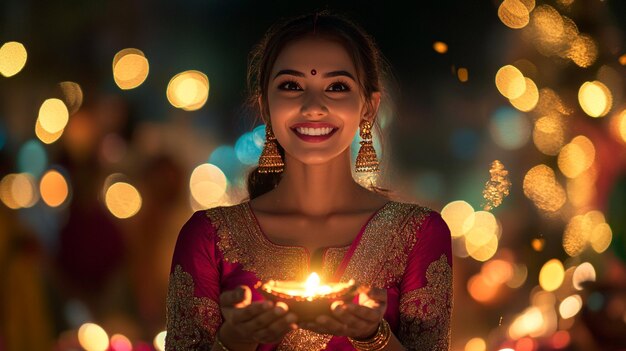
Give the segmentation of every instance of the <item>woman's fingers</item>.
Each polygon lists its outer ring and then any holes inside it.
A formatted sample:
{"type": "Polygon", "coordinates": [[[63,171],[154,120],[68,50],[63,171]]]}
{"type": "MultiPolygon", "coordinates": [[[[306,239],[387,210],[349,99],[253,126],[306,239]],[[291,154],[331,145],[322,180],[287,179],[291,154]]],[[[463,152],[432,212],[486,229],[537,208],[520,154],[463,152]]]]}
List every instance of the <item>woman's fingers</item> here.
{"type": "Polygon", "coordinates": [[[244,307],[250,304],[252,296],[250,288],[244,285],[242,285],[232,290],[224,291],[220,296],[220,306],[229,307],[244,307]]]}
{"type": "Polygon", "coordinates": [[[340,322],[350,327],[348,329],[356,330],[360,330],[369,326],[372,323],[356,316],[352,313],[347,310],[347,305],[343,305],[333,309],[333,316],[340,322]]]}
{"type": "Polygon", "coordinates": [[[273,306],[272,301],[254,301],[256,302],[251,302],[248,306],[240,308],[234,308],[231,312],[231,319],[232,323],[237,324],[242,324],[257,319],[261,315],[268,312],[273,306]]]}
{"type": "Polygon", "coordinates": [[[275,308],[274,312],[277,317],[268,325],[255,334],[255,337],[262,342],[267,343],[280,341],[285,334],[292,330],[297,329],[297,316],[292,313],[288,313],[286,305],[282,307],[280,301],[275,308]],[[281,307],[284,311],[279,312],[275,309],[280,309],[281,307]]]}
{"type": "Polygon", "coordinates": [[[381,314],[385,313],[378,308],[372,308],[364,306],[352,304],[348,304],[346,307],[347,312],[369,323],[379,323],[381,319],[381,314]]]}

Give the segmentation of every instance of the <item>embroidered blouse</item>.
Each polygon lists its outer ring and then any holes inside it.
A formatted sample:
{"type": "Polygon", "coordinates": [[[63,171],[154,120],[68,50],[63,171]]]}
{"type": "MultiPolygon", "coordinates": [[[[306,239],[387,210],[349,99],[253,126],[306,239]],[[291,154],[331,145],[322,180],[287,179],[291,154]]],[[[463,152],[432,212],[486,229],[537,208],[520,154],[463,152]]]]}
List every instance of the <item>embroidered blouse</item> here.
{"type": "MultiPolygon", "coordinates": [[[[450,341],[450,321],[452,306],[452,263],[450,231],[438,212],[413,204],[390,201],[372,215],[349,246],[325,248],[322,260],[322,275],[335,281],[347,281],[351,279],[387,290],[388,302],[384,317],[401,343],[409,350],[448,350],[450,341]]],[[[262,231],[248,201],[235,205],[196,211],[180,230],[173,256],[167,300],[167,322],[166,351],[209,350],[223,320],[218,303],[221,292],[244,284],[251,287],[253,301],[264,299],[253,287],[258,280],[305,280],[310,273],[308,252],[304,247],[273,244],[262,231]]],[[[257,350],[355,350],[346,337],[320,334],[304,329],[290,331],[279,344],[260,344],[257,350]]]]}

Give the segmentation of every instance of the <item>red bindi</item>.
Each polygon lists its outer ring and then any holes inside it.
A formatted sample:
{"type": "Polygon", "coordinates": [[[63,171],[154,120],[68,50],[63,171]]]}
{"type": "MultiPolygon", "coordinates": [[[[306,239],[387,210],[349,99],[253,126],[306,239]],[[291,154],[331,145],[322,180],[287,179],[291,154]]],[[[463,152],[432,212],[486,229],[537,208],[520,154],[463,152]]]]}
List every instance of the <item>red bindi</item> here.
{"type": "Polygon", "coordinates": [[[311,70],[311,75],[316,75],[317,73],[318,72],[314,69],[311,70]]]}

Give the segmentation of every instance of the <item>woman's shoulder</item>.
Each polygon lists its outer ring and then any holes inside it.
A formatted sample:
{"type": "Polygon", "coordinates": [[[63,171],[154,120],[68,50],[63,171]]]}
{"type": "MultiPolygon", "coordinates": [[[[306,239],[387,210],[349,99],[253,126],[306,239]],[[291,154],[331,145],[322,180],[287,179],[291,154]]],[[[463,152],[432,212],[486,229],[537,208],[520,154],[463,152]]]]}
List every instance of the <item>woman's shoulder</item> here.
{"type": "Polygon", "coordinates": [[[194,211],[183,225],[181,229],[181,236],[191,237],[198,236],[209,238],[216,232],[223,223],[227,223],[229,219],[237,216],[236,211],[244,204],[242,203],[234,205],[222,205],[209,208],[199,209],[194,211]]]}
{"type": "Polygon", "coordinates": [[[392,209],[405,214],[404,219],[406,224],[411,226],[414,229],[411,231],[421,234],[432,231],[442,232],[449,231],[447,226],[440,213],[428,206],[425,206],[415,201],[407,200],[390,200],[389,205],[392,209]]]}

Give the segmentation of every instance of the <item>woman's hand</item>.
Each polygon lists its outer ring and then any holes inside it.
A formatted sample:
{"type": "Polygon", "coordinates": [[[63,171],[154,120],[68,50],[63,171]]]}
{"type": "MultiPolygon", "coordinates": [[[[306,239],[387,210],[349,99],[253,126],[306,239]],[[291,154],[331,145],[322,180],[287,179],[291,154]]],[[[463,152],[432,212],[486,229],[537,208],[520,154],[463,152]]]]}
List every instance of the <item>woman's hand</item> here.
{"type": "Polygon", "coordinates": [[[223,292],[220,296],[220,305],[224,321],[219,338],[226,346],[247,345],[278,342],[290,331],[297,328],[297,318],[295,314],[289,312],[286,304],[279,302],[274,305],[271,301],[251,301],[252,294],[250,288],[242,285],[236,289],[223,292]]]}
{"type": "Polygon", "coordinates": [[[366,339],[372,336],[376,333],[385,313],[387,304],[387,293],[385,289],[372,288],[366,293],[360,293],[359,298],[359,304],[338,302],[333,304],[331,308],[332,312],[332,316],[318,316],[315,322],[303,323],[299,326],[319,333],[330,334],[340,336],[346,336],[357,339],[366,339]]]}

